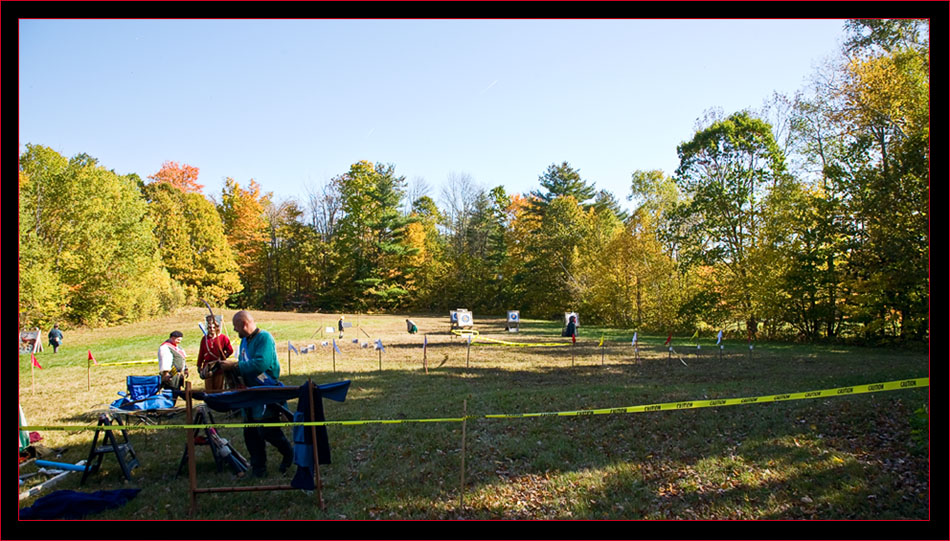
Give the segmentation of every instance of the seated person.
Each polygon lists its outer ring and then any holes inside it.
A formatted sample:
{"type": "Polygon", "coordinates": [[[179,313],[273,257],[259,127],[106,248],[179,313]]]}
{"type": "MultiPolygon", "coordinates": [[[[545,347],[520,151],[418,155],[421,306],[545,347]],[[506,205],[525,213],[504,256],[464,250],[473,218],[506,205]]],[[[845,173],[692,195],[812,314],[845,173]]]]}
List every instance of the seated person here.
{"type": "Polygon", "coordinates": [[[173,390],[182,388],[184,383],[184,378],[188,377],[188,370],[185,360],[186,355],[184,350],[180,346],[184,334],[177,330],[172,332],[167,340],[160,345],[158,352],[159,370],[163,388],[173,389],[173,390]]]}

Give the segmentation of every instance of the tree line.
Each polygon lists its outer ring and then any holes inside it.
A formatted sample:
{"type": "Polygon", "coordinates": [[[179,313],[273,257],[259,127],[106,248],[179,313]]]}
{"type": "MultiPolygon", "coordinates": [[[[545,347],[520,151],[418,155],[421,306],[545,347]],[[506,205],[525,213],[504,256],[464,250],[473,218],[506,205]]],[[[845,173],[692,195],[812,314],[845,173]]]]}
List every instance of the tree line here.
{"type": "Polygon", "coordinates": [[[838,58],[816,69],[808,86],[792,96],[776,95],[761,108],[732,112],[708,110],[689,139],[678,146],[679,167],[671,174],[656,170],[632,171],[627,199],[635,204],[631,212],[566,161],[552,164],[537,178],[541,188],[520,195],[501,187],[484,188],[467,174],[452,174],[436,200],[423,179],[411,186],[393,165],[361,161],[308,193],[306,200],[276,198],[252,178],[246,185],[228,177],[220,194],[203,195],[196,167],[168,161],[145,181],[135,174],[118,175],[84,153],[68,159],[41,145],[27,145],[19,160],[19,300],[21,324],[73,323],[94,326],[136,321],[204,300],[233,307],[314,311],[444,311],[462,306],[487,315],[518,308],[525,318],[552,318],[566,310],[579,310],[587,321],[658,332],[727,328],[760,335],[808,340],[919,341],[929,338],[929,25],[921,20],[851,20],[844,26],[848,37],[838,58]]]}

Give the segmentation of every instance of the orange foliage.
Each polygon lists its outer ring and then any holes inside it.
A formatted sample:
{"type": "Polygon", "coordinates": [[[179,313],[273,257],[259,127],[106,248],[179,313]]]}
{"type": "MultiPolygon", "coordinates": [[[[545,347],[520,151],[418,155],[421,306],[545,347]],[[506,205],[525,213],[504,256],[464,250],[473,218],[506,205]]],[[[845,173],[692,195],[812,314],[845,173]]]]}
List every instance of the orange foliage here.
{"type": "Polygon", "coordinates": [[[185,164],[180,166],[177,162],[171,161],[165,161],[158,172],[148,178],[156,182],[165,182],[185,192],[193,192],[200,193],[203,187],[203,185],[197,183],[199,168],[185,164]]]}

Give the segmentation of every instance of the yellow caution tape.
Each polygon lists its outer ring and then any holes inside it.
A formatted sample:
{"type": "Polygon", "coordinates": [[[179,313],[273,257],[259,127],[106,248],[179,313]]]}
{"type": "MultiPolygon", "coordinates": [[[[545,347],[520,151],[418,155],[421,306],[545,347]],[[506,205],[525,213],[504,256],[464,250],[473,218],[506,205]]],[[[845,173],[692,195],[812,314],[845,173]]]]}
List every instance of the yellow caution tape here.
{"type": "Polygon", "coordinates": [[[477,341],[473,339],[472,343],[478,345],[491,345],[495,344],[520,347],[545,347],[568,346],[572,344],[568,343],[564,343],[560,342],[556,343],[522,343],[510,342],[484,337],[479,337],[477,341]]]}
{"type": "Polygon", "coordinates": [[[121,362],[99,363],[92,366],[114,366],[127,365],[147,363],[158,363],[157,359],[145,359],[147,360],[131,361],[121,362]]]}
{"type": "Polygon", "coordinates": [[[478,330],[472,329],[457,329],[450,331],[454,334],[458,336],[472,334],[470,335],[477,336],[480,334],[478,330]]]}
{"type": "Polygon", "coordinates": [[[584,416],[618,414],[691,409],[799,400],[928,387],[930,378],[910,379],[821,390],[740,398],[696,400],[610,408],[567,411],[511,414],[492,414],[480,416],[473,415],[461,417],[420,419],[330,421],[267,423],[196,424],[178,425],[121,425],[43,426],[22,426],[19,430],[30,431],[50,430],[69,431],[126,430],[160,430],[220,428],[315,426],[328,426],[333,425],[348,426],[378,424],[458,422],[482,418],[489,419],[509,419],[554,416],[584,416]]]}
{"type": "Polygon", "coordinates": [[[845,395],[925,387],[929,386],[929,377],[907,380],[903,380],[814,391],[740,398],[697,400],[601,409],[500,415],[486,415],[485,418],[499,419],[550,416],[578,416],[646,412],[670,410],[695,409],[701,408],[740,405],[841,396],[845,395]]]}

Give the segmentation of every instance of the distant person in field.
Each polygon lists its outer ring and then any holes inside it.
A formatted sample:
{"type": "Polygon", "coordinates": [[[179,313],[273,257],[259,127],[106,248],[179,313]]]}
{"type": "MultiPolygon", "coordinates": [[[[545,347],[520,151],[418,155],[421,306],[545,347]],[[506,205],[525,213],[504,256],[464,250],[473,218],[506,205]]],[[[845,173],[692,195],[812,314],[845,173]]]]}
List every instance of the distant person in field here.
{"type": "Polygon", "coordinates": [[[343,338],[344,328],[344,317],[345,316],[341,315],[338,321],[339,338],[341,339],[343,338]]]}
{"type": "Polygon", "coordinates": [[[220,333],[220,327],[216,319],[210,315],[206,318],[207,324],[207,333],[200,343],[199,351],[196,364],[199,371],[199,375],[205,382],[205,391],[212,392],[225,390],[225,373],[219,366],[219,362],[227,359],[234,351],[229,339],[226,335],[220,333]]]}
{"type": "Polygon", "coordinates": [[[54,348],[54,353],[56,353],[63,340],[63,334],[59,329],[58,324],[54,324],[53,328],[51,330],[48,335],[49,345],[54,348]]]}
{"type": "MultiPolygon", "coordinates": [[[[258,327],[250,313],[243,310],[235,314],[232,321],[235,331],[241,339],[238,360],[220,361],[219,364],[225,372],[235,372],[241,375],[247,387],[263,385],[279,385],[280,366],[278,361],[275,341],[269,332],[258,327]]],[[[283,474],[293,463],[293,448],[280,427],[244,427],[245,442],[250,455],[252,474],[257,477],[266,477],[266,447],[265,442],[269,442],[276,447],[283,457],[279,470],[283,474]]],[[[243,415],[248,422],[279,422],[279,408],[272,404],[243,409],[243,415]]]]}
{"type": "Polygon", "coordinates": [[[576,319],[573,315],[569,317],[569,321],[562,335],[564,337],[570,337],[575,336],[576,332],[576,319]]]}
{"type": "Polygon", "coordinates": [[[184,334],[177,330],[172,332],[167,340],[160,345],[158,352],[158,356],[159,370],[163,387],[171,389],[179,389],[184,385],[184,380],[188,375],[188,369],[186,363],[186,353],[180,346],[184,334]]]}
{"type": "Polygon", "coordinates": [[[406,319],[407,329],[408,333],[411,334],[416,334],[418,330],[417,326],[416,325],[412,320],[408,319],[406,319]]]}

